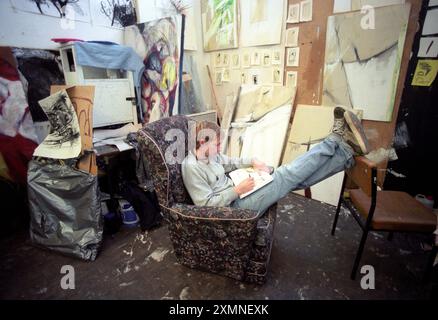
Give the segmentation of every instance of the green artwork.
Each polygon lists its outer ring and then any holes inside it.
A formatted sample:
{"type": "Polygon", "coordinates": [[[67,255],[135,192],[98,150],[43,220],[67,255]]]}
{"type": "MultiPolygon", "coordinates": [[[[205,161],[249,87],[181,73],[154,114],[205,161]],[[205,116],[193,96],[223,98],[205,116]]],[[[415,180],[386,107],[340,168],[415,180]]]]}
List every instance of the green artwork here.
{"type": "Polygon", "coordinates": [[[237,0],[202,0],[201,3],[202,16],[204,49],[206,51],[210,51],[234,48],[238,48],[237,27],[237,0]]]}

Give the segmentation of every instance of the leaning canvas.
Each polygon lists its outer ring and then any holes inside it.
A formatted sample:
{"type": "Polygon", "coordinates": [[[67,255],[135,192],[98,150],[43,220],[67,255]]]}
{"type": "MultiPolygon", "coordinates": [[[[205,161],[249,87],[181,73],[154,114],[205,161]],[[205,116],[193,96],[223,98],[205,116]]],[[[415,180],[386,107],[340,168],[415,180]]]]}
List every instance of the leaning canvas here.
{"type": "Polygon", "coordinates": [[[173,16],[131,26],[125,28],[125,43],[133,48],[143,60],[145,67],[142,77],[142,94],[141,94],[144,122],[146,123],[155,121],[161,118],[174,115],[179,113],[179,104],[180,88],[182,73],[182,63],[183,53],[182,44],[183,16],[179,15],[173,16]]]}
{"type": "Polygon", "coordinates": [[[44,140],[35,150],[33,156],[43,157],[57,159],[70,159],[79,156],[81,149],[81,140],[79,122],[75,111],[66,90],[62,90],[38,102],[46,114],[49,120],[51,126],[49,135],[44,140]]]}
{"type": "Polygon", "coordinates": [[[237,31],[238,25],[238,9],[237,0],[201,0],[201,12],[203,36],[204,50],[209,51],[234,48],[238,48],[238,35],[237,31]]]}
{"type": "Polygon", "coordinates": [[[400,5],[377,8],[375,10],[375,21],[365,19],[361,12],[354,12],[330,16],[328,20],[323,91],[323,104],[332,106],[340,104],[364,110],[364,120],[391,121],[395,100],[397,86],[411,4],[400,5]]]}

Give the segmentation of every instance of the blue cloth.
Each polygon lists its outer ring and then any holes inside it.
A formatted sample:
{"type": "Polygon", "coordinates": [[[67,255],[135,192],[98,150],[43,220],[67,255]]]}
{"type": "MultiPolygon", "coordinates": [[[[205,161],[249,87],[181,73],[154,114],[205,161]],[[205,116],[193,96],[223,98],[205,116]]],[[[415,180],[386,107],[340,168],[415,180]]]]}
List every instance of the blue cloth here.
{"type": "MultiPolygon", "coordinates": [[[[120,69],[132,71],[137,94],[137,109],[141,104],[141,80],[144,68],[144,64],[141,58],[132,48],[125,46],[114,44],[116,45],[111,45],[98,43],[82,42],[75,42],[74,46],[76,53],[77,63],[78,65],[102,68],[111,69],[120,69]]],[[[140,111],[140,117],[142,114],[140,111]]]]}
{"type": "Polygon", "coordinates": [[[274,180],[269,184],[250,195],[242,199],[238,199],[232,203],[232,207],[248,209],[261,212],[265,211],[273,204],[287,195],[290,191],[305,189],[322,181],[329,177],[354,165],[354,160],[351,147],[345,144],[340,136],[336,134],[331,134],[330,136],[303,155],[291,162],[276,169],[273,175],[274,180]]]}

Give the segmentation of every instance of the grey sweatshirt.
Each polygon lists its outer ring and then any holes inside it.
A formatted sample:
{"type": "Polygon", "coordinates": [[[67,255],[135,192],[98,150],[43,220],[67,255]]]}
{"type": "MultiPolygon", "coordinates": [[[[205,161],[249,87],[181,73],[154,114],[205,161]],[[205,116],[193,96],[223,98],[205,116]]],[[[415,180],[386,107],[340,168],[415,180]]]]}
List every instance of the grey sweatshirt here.
{"type": "Polygon", "coordinates": [[[211,160],[198,160],[192,152],[191,151],[182,163],[182,175],[185,186],[195,205],[202,206],[227,207],[238,198],[238,194],[234,191],[234,185],[232,181],[226,174],[234,170],[241,168],[251,167],[252,159],[242,159],[230,158],[224,155],[219,154],[211,160]]]}

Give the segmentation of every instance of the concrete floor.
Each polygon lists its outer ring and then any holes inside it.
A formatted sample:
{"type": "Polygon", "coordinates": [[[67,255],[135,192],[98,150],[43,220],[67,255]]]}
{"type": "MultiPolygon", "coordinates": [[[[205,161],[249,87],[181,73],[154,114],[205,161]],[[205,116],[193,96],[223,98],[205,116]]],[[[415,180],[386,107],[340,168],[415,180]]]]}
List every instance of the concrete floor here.
{"type": "Polygon", "coordinates": [[[125,229],[113,236],[105,239],[101,253],[95,262],[84,262],[31,246],[26,232],[12,238],[3,240],[0,244],[0,299],[9,299],[195,299],[199,300],[216,299],[270,300],[311,299],[430,299],[432,284],[422,285],[421,279],[428,256],[420,247],[424,238],[397,234],[390,243],[384,234],[371,233],[361,264],[374,266],[376,274],[376,290],[363,290],[360,286],[360,274],[357,281],[350,280],[349,276],[361,233],[355,221],[343,209],[335,238],[330,235],[335,208],[291,193],[279,203],[278,215],[268,281],[264,286],[251,285],[179,265],[174,257],[166,226],[144,234],[135,229],[125,229]],[[60,286],[61,276],[60,270],[63,265],[72,265],[75,269],[75,290],[63,290],[60,286]]]}

